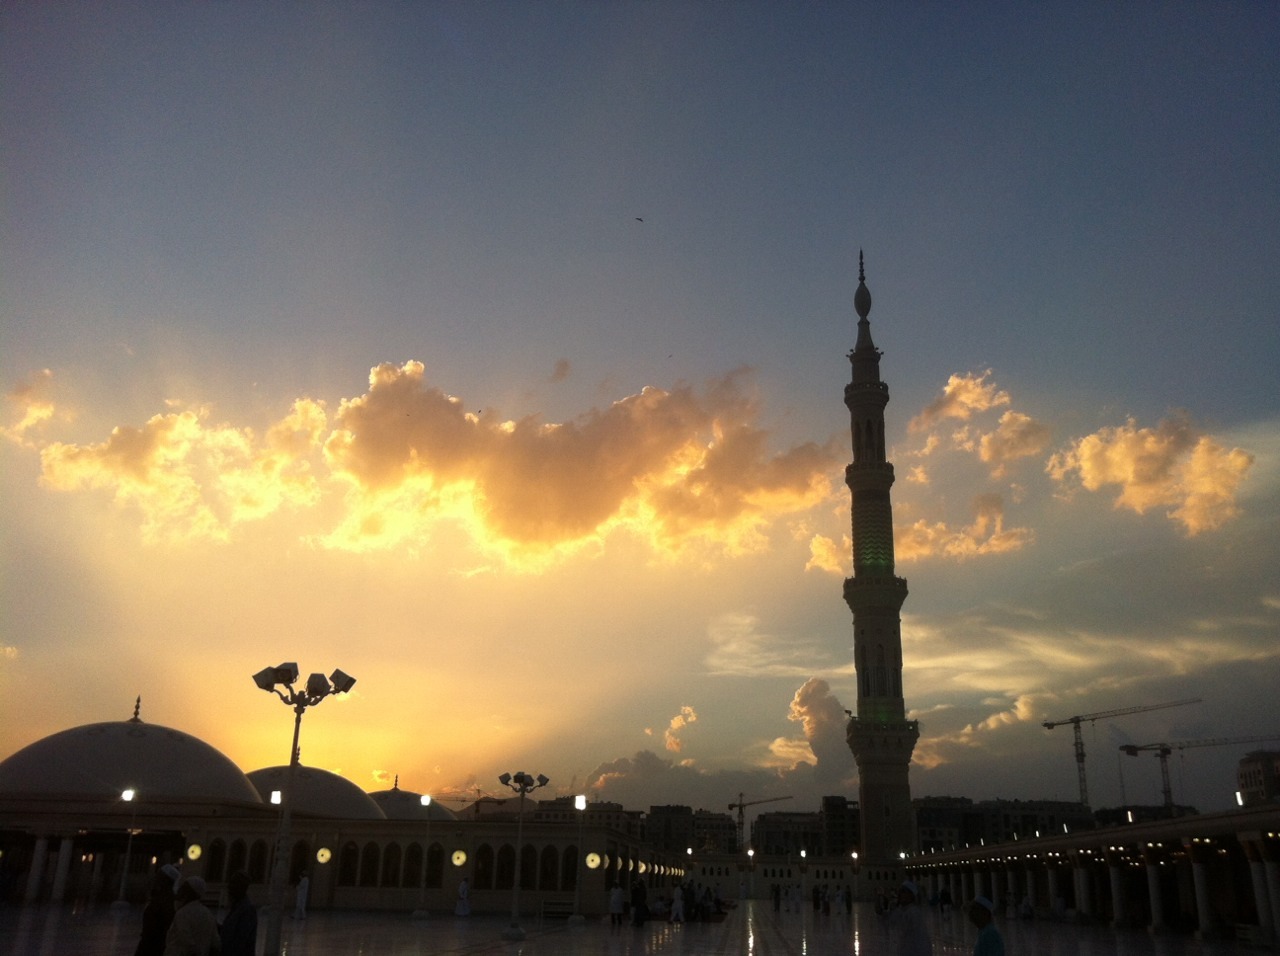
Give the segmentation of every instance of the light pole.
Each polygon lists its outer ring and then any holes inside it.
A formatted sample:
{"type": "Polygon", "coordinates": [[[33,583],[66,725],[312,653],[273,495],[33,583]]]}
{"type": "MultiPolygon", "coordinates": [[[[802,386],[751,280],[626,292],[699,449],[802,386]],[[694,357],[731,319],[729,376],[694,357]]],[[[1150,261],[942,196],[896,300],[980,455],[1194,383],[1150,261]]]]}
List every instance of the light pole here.
{"type": "Polygon", "coordinates": [[[517,833],[515,859],[515,870],[513,882],[512,911],[511,924],[503,934],[503,938],[511,940],[521,940],[525,938],[525,934],[519,923],[519,894],[522,872],[522,827],[526,794],[549,783],[549,778],[540,774],[536,779],[521,770],[515,774],[504,773],[498,778],[501,783],[519,794],[520,798],[517,821],[517,833]]]}
{"type": "Polygon", "coordinates": [[[323,673],[311,673],[304,688],[295,689],[293,685],[298,679],[299,671],[296,663],[285,663],[275,667],[267,667],[253,676],[254,683],[262,690],[273,693],[294,710],[295,715],[291,751],[280,801],[280,813],[268,897],[269,911],[263,952],[263,956],[279,956],[283,913],[284,886],[290,862],[287,848],[291,815],[292,793],[296,769],[300,760],[299,739],[302,716],[307,708],[318,704],[329,695],[349,692],[356,680],[340,670],[335,670],[327,679],[323,673]],[[280,690],[282,685],[288,693],[280,690]]]}
{"type": "Polygon", "coordinates": [[[430,808],[432,800],[430,794],[422,794],[420,798],[420,804],[424,809],[426,816],[426,828],[421,894],[418,908],[412,914],[413,918],[425,918],[429,915],[426,904],[427,887],[429,874],[430,848],[431,850],[430,833],[431,813],[430,808]]]}
{"type": "Polygon", "coordinates": [[[579,823],[578,848],[575,878],[574,912],[570,919],[571,924],[584,924],[585,919],[581,911],[581,886],[584,870],[583,865],[585,857],[583,843],[585,813],[587,806],[587,795],[580,794],[575,796],[574,801],[575,808],[579,811],[579,823]]]}
{"type": "MultiPolygon", "coordinates": [[[[136,808],[133,808],[127,833],[126,850],[125,854],[118,898],[113,905],[117,909],[129,906],[126,896],[127,890],[127,883],[131,853],[131,848],[135,830],[136,814],[136,808]]],[[[132,788],[126,788],[121,793],[120,800],[131,805],[136,795],[136,790],[132,788]]]]}

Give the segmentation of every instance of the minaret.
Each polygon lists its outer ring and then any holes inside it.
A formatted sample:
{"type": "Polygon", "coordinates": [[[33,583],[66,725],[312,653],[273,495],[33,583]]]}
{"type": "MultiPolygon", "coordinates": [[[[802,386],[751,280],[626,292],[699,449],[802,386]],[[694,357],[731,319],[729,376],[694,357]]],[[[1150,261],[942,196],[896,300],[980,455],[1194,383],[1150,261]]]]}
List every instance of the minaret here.
{"type": "Polygon", "coordinates": [[[847,740],[858,767],[861,829],[860,865],[865,875],[870,867],[883,878],[896,879],[901,864],[900,853],[914,849],[915,837],[907,769],[919,733],[917,721],[906,720],[902,684],[902,649],[899,613],[908,593],[906,580],[894,574],[893,528],[890,489],[894,481],[894,467],[886,460],[884,411],[890,395],[879,373],[880,351],[873,345],[868,317],[872,305],[859,252],[859,284],[853,301],[859,317],[856,347],[849,353],[853,379],[845,389],[845,403],[851,415],[853,461],[846,469],[846,482],[850,490],[853,549],[853,576],[844,581],[844,597],[854,617],[854,654],[857,682],[857,711],[848,724],[847,740]]]}

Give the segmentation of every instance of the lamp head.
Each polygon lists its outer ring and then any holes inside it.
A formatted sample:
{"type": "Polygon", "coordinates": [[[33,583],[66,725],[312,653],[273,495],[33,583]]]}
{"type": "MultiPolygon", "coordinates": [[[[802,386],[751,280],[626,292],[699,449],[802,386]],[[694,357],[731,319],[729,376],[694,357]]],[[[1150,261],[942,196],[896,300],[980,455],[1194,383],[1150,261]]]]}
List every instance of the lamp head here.
{"type": "Polygon", "coordinates": [[[426,794],[420,795],[420,805],[425,807],[430,805],[432,801],[431,795],[426,794]]]}
{"type": "Polygon", "coordinates": [[[549,778],[544,775],[540,774],[537,778],[537,786],[542,787],[546,786],[549,782],[549,778]]]}
{"type": "Polygon", "coordinates": [[[326,696],[332,691],[328,680],[323,673],[316,672],[309,675],[306,686],[306,692],[308,696],[313,697],[322,698],[326,696]]]}
{"type": "Polygon", "coordinates": [[[511,773],[504,773],[498,777],[500,783],[505,786],[509,786],[512,779],[511,773]]]}
{"type": "Polygon", "coordinates": [[[268,667],[253,675],[253,679],[255,683],[260,689],[270,692],[274,690],[274,686],[276,682],[276,668],[272,667],[268,667]]]}
{"type": "Polygon", "coordinates": [[[587,796],[584,794],[575,795],[574,801],[575,809],[583,811],[587,808],[587,796]]]}
{"type": "Polygon", "coordinates": [[[332,684],[334,693],[348,693],[356,682],[355,678],[345,673],[339,669],[335,669],[330,676],[330,680],[332,684]]]}
{"type": "Polygon", "coordinates": [[[283,663],[275,668],[275,682],[287,685],[291,685],[297,681],[299,674],[298,665],[292,661],[288,663],[283,663]]]}

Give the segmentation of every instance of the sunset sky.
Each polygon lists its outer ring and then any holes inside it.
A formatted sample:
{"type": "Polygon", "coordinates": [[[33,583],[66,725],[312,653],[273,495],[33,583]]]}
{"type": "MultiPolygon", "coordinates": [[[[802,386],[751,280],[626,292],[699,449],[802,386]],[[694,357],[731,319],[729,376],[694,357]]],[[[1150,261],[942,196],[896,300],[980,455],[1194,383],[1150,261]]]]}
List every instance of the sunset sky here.
{"type": "MultiPolygon", "coordinates": [[[[1043,720],[1198,697],[1202,703],[1084,725],[1092,803],[1160,802],[1157,759],[1120,757],[1117,746],[1280,733],[1280,7],[1261,3],[778,3],[50,4],[0,7],[2,202],[0,209],[0,515],[0,758],[53,731],[132,715],[200,736],[248,771],[287,760],[291,718],[250,676],[281,661],[357,676],[354,693],[319,706],[303,721],[302,758],[370,789],[499,793],[501,772],[546,773],[554,792],[722,810],[738,798],[794,797],[764,809],[814,810],[822,794],[857,795],[843,712],[855,705],[851,617],[840,588],[850,569],[847,409],[859,248],[865,251],[873,336],[883,353],[898,565],[911,590],[903,611],[904,695],[922,730],[911,774],[912,795],[1076,799],[1071,728],[1043,729],[1043,720]]],[[[1232,804],[1238,745],[1181,749],[1170,762],[1176,800],[1212,811],[1232,804]]]]}

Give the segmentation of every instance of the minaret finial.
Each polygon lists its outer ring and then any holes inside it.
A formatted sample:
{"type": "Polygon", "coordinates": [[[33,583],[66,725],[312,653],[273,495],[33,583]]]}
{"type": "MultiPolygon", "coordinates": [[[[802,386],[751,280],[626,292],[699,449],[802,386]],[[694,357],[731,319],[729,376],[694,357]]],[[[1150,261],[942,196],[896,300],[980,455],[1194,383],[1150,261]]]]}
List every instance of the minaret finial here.
{"type": "Polygon", "coordinates": [[[396,774],[394,778],[393,787],[394,790],[398,790],[398,774],[396,774]]]}
{"type": "Polygon", "coordinates": [[[140,722],[140,704],[141,698],[139,694],[136,699],[132,722],[140,722]]]}
{"type": "Polygon", "coordinates": [[[865,281],[863,254],[863,249],[859,249],[859,279],[860,283],[865,281]]]}

